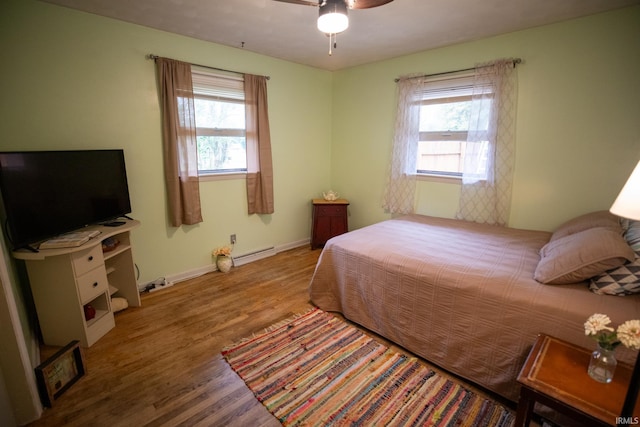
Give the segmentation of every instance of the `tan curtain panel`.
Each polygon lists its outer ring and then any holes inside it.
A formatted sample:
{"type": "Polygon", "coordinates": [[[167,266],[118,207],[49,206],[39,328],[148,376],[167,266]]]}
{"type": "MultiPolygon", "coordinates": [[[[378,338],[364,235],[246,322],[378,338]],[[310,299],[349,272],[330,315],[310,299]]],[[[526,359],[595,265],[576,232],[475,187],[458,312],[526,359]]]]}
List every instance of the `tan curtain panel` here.
{"type": "Polygon", "coordinates": [[[191,71],[191,64],[164,58],[156,58],[160,94],[161,98],[164,165],[170,223],[174,228],[184,224],[190,225],[202,222],[197,162],[197,151],[195,113],[191,71]]]}
{"type": "Polygon", "coordinates": [[[245,74],[244,78],[246,113],[246,140],[247,162],[247,178],[246,182],[247,188],[248,214],[274,214],[273,177],[273,173],[267,97],[267,77],[245,74]]]}

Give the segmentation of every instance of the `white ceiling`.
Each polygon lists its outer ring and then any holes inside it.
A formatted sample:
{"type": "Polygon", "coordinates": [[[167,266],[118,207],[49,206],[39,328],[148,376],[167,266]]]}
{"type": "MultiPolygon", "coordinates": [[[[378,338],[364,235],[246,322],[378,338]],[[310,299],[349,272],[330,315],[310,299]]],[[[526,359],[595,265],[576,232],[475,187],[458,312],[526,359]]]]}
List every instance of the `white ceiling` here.
{"type": "Polygon", "coordinates": [[[397,0],[376,8],[349,11],[350,27],[337,37],[337,49],[329,56],[329,38],[316,29],[317,7],[263,0],[42,0],[47,2],[170,32],[205,40],[327,70],[336,70],[400,56],[425,50],[543,25],[632,5],[640,4],[640,0],[397,0]]]}

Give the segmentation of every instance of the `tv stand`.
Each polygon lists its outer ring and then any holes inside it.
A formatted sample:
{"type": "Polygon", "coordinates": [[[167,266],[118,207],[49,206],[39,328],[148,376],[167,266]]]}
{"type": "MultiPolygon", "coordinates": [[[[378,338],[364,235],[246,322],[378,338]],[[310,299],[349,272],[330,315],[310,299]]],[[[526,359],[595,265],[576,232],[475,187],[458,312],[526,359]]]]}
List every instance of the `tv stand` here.
{"type": "Polygon", "coordinates": [[[22,248],[29,251],[33,253],[38,253],[39,251],[39,250],[30,245],[26,245],[22,247],[22,248]]]}
{"type": "Polygon", "coordinates": [[[116,229],[101,225],[85,227],[82,231],[96,229],[101,232],[98,236],[77,247],[42,249],[35,253],[25,249],[13,251],[13,256],[25,262],[33,295],[44,343],[48,345],[63,346],[74,340],[79,340],[83,347],[89,347],[116,325],[111,305],[111,297],[124,297],[130,307],[137,307],[141,305],[132,253],[130,231],[141,224],[135,220],[128,220],[116,229]],[[107,252],[103,252],[101,241],[111,236],[120,242],[118,246],[107,252]],[[86,321],[84,306],[91,305],[95,310],[95,317],[86,321]]]}

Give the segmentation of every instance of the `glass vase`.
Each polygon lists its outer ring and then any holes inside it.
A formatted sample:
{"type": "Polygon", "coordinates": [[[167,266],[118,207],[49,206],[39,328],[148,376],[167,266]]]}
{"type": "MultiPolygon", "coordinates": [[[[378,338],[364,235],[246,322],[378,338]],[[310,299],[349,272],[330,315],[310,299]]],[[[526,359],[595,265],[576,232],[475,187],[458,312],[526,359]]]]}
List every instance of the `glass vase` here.
{"type": "Polygon", "coordinates": [[[615,357],[615,350],[609,350],[604,348],[598,344],[598,348],[592,353],[588,369],[589,376],[595,380],[602,383],[609,383],[612,381],[617,364],[617,361],[615,357]]]}

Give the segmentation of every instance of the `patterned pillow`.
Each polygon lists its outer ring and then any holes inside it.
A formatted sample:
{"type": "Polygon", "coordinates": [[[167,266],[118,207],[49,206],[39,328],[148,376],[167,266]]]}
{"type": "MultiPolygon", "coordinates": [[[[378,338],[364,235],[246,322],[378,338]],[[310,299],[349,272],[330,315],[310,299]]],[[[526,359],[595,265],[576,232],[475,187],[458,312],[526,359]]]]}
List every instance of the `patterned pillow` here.
{"type": "Polygon", "coordinates": [[[623,219],[622,224],[624,228],[624,237],[630,246],[634,251],[640,251],[640,221],[625,219],[623,219]]]}
{"type": "Polygon", "coordinates": [[[636,253],[635,260],[627,263],[620,267],[608,271],[591,279],[590,284],[590,290],[598,294],[602,294],[622,296],[640,293],[640,251],[636,253]]]}

